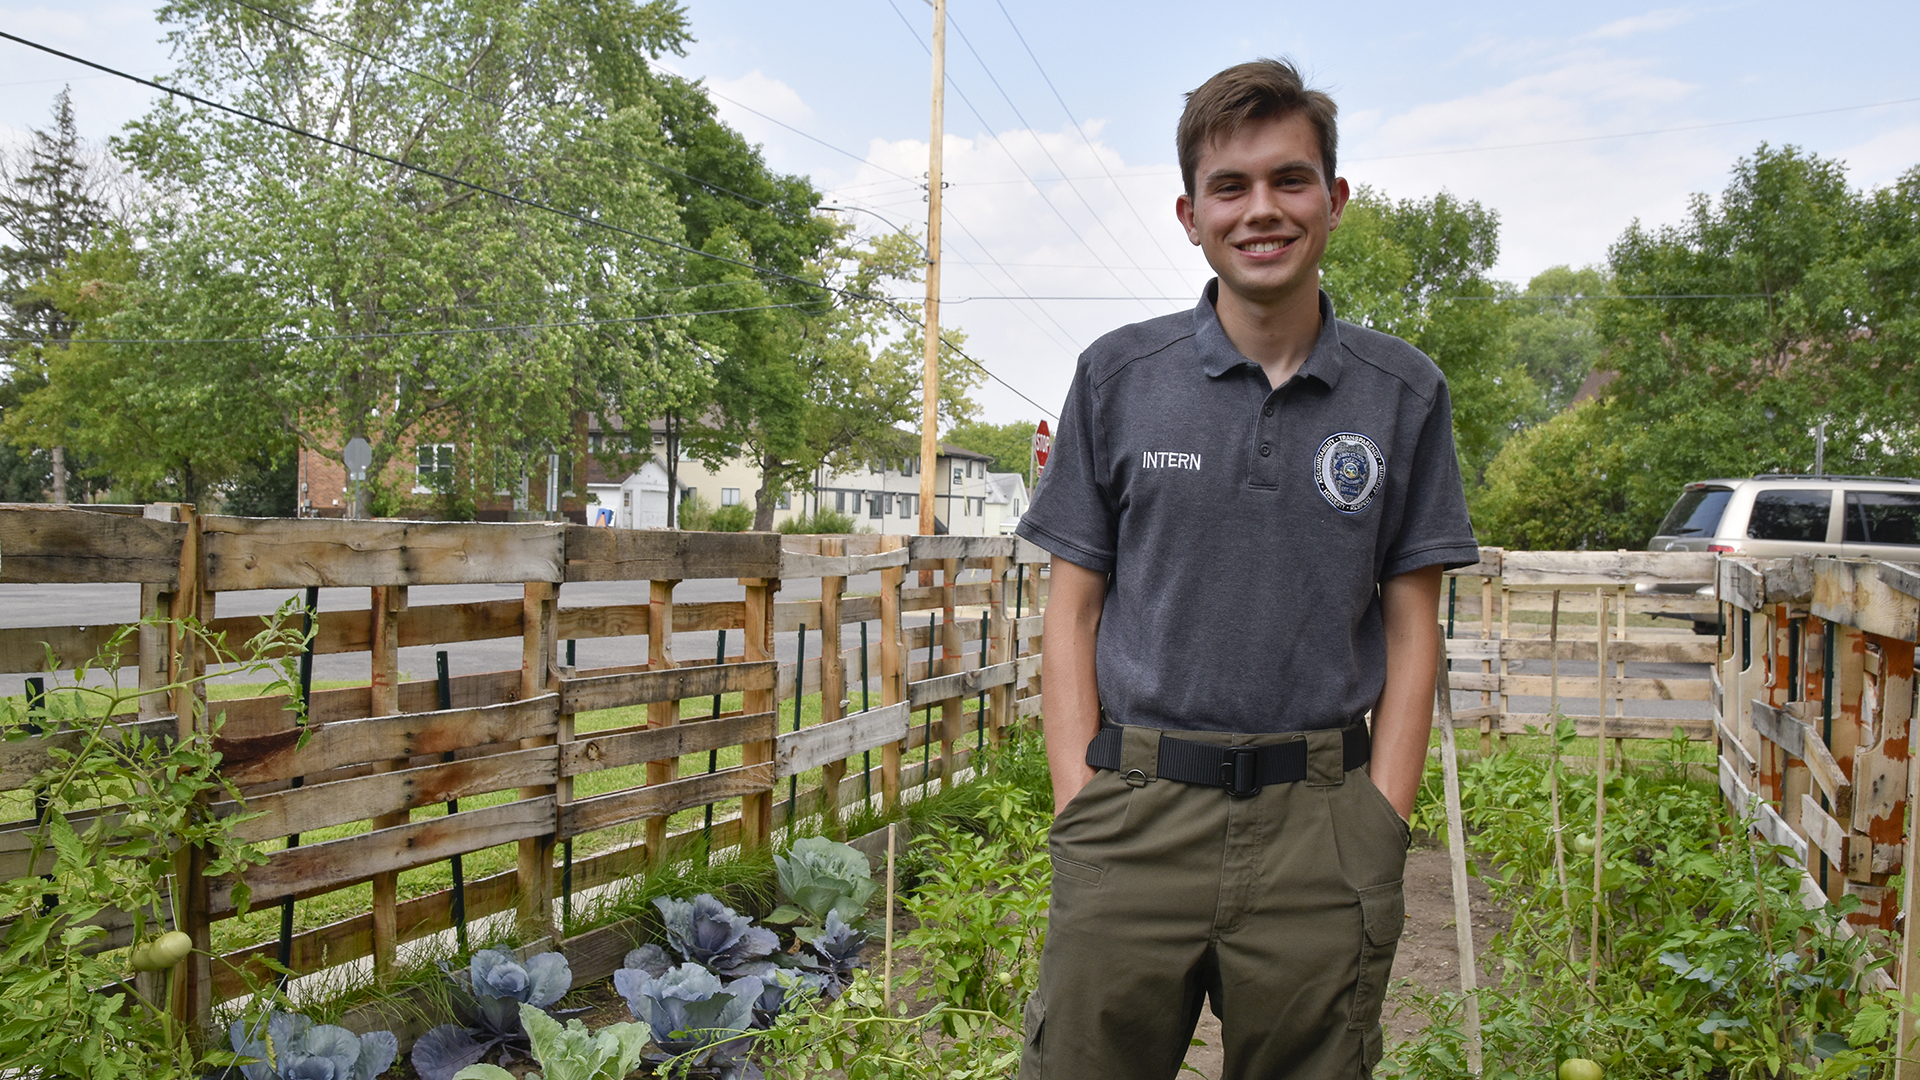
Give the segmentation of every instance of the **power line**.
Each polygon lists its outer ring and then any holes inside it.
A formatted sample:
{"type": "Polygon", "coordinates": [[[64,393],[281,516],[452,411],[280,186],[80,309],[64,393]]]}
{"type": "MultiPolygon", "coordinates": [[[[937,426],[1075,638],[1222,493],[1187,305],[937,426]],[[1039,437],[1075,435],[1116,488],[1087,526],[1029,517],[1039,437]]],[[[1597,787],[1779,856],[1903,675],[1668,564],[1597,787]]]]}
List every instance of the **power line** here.
{"type": "Polygon", "coordinates": [[[1147,223],[1107,165],[1081,123],[1076,118],[1001,0],[995,0],[996,4],[1066,116],[1085,142],[1105,174],[1144,231],[1170,264],[1176,260],[1161,244],[1157,233],[1147,223]]]}
{"type": "MultiPolygon", "coordinates": [[[[806,279],[799,276],[695,248],[522,197],[315,133],[177,88],[119,70],[0,30],[0,37],[110,75],[134,82],[218,111],[357,154],[492,197],[687,254],[708,259],[785,280],[834,295],[882,303],[903,317],[907,314],[893,301],[806,279]]],[[[943,336],[940,343],[1027,402],[1039,406],[943,336]]]]}
{"type": "Polygon", "coordinates": [[[323,342],[459,336],[494,333],[507,333],[639,323],[669,319],[804,307],[806,302],[775,304],[585,320],[496,326],[436,328],[421,330],[384,331],[275,337],[181,338],[74,338],[51,341],[43,337],[0,337],[0,342],[41,344],[170,345],[260,344],[291,346],[323,342]]]}
{"type": "MultiPolygon", "coordinates": [[[[1023,114],[975,48],[956,20],[949,14],[949,20],[962,42],[980,65],[983,71],[1012,110],[1016,118],[1024,128],[1032,134],[1035,142],[1049,162],[1064,176],[1065,171],[1039,136],[1038,130],[1023,114]]],[[[1125,251],[1126,247],[1114,233],[1076,184],[1069,179],[1067,185],[1094,218],[1096,224],[1104,231],[1120,250],[1125,251]]],[[[1166,269],[1173,269],[1171,257],[1161,248],[1161,254],[1169,260],[1166,269]]],[[[1146,276],[1146,269],[1135,265],[1135,269],[1146,276]]],[[[1148,277],[1150,288],[1153,280],[1148,277]]],[[[1149,229],[1149,239],[1153,238],[1149,229]]],[[[1143,220],[1140,225],[1145,228],[1143,220]]]]}
{"type": "MultiPolygon", "coordinates": [[[[946,81],[974,115],[980,125],[993,139],[1017,170],[1024,176],[1029,175],[1003,139],[996,133],[949,73],[946,81]]],[[[1036,182],[1034,189],[1067,229],[1097,261],[1101,254],[1094,250],[1079,231],[1036,182]]],[[[917,43],[931,55],[931,46],[918,38],[918,32],[893,0],[888,0],[889,5],[917,43]]],[[[1131,291],[1127,284],[1110,265],[1105,269],[1124,290],[1131,291]]]]}

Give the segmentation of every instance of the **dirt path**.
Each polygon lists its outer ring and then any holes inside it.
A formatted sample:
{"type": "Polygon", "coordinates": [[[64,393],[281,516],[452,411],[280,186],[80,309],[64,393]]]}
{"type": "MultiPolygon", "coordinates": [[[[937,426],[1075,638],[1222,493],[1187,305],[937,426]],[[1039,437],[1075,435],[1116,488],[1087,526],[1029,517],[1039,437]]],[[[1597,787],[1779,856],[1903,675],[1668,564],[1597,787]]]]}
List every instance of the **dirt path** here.
{"type": "MultiPolygon", "coordinates": [[[[1419,1033],[1425,1019],[1403,1004],[1402,980],[1408,980],[1425,991],[1458,990],[1459,982],[1453,899],[1447,850],[1424,838],[1409,854],[1404,875],[1407,919],[1393,969],[1393,980],[1385,1010],[1386,1043],[1389,1049],[1419,1033]]],[[[1222,1066],[1219,1023],[1210,1011],[1203,1009],[1195,1037],[1205,1043],[1191,1049],[1185,1061],[1206,1080],[1219,1080],[1222,1066]]],[[[1469,877],[1469,893],[1474,913],[1474,945],[1483,956],[1486,939],[1505,927],[1505,917],[1494,910],[1482,880],[1469,877]]],[[[1479,977],[1484,987],[1491,975],[1483,960],[1479,977]]]]}

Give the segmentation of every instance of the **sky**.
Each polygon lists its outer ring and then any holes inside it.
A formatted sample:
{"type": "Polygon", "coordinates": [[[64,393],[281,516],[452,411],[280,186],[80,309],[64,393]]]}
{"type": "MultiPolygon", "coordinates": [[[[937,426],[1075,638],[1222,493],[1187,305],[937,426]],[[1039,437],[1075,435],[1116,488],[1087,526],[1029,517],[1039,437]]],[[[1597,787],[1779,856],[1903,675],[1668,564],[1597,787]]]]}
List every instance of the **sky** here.
{"type": "MultiPolygon", "coordinates": [[[[1340,104],[1340,173],[1398,200],[1449,192],[1497,211],[1503,227],[1495,276],[1521,284],[1548,266],[1598,264],[1628,225],[1678,223],[1695,193],[1718,194],[1736,161],[1762,144],[1791,144],[1844,162],[1856,187],[1882,187],[1920,163],[1920,78],[1909,49],[1920,36],[1920,3],[1866,2],[1825,9],[1770,1],[1658,7],[1629,4],[1179,4],[1157,0],[951,0],[948,11],[942,323],[968,334],[967,351],[996,377],[975,394],[988,421],[1030,420],[1057,413],[1079,351],[1117,325],[1190,307],[1210,273],[1172,216],[1180,185],[1172,138],[1184,95],[1220,68],[1259,56],[1286,56],[1340,104]]],[[[706,81],[725,119],[761,146],[772,168],[810,176],[836,210],[863,231],[925,229],[932,13],[929,0],[685,0],[695,43],[662,66],[706,81]]],[[[56,5],[0,0],[0,30],[146,76],[171,65],[151,3],[79,0],[56,5]]],[[[148,108],[153,92],[0,39],[0,140],[46,123],[52,97],[68,79],[84,134],[102,139],[148,108]]]]}

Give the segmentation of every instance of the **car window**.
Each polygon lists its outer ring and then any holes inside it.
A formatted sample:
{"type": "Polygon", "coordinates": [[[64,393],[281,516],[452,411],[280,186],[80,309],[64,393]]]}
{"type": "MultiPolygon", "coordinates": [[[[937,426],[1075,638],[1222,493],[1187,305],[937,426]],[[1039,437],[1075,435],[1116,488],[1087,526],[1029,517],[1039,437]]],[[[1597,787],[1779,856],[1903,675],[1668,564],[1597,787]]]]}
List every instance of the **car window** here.
{"type": "Polygon", "coordinates": [[[1659,527],[1656,536],[1711,536],[1716,532],[1723,512],[1733,492],[1729,488],[1693,488],[1685,491],[1659,527]]]}
{"type": "Polygon", "coordinates": [[[1757,492],[1748,522],[1747,535],[1751,539],[1820,543],[1827,539],[1832,497],[1828,490],[1774,490],[1757,492]]]}
{"type": "Polygon", "coordinates": [[[1894,545],[1920,545],[1920,493],[1848,491],[1846,495],[1845,540],[1849,542],[1894,545]]]}

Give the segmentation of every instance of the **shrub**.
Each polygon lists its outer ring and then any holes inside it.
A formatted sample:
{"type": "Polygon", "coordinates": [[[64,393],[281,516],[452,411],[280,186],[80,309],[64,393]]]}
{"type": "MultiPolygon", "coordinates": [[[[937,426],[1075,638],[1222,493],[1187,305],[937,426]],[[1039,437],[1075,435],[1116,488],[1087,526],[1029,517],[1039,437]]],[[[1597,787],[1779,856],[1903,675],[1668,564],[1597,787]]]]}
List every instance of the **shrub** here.
{"type": "Polygon", "coordinates": [[[676,529],[687,531],[708,531],[714,510],[713,506],[702,496],[696,493],[683,499],[678,506],[675,522],[676,529]]]}
{"type": "Polygon", "coordinates": [[[856,530],[855,519],[844,513],[821,509],[812,514],[797,515],[780,523],[777,530],[784,534],[853,534],[856,530]]]}
{"type": "Polygon", "coordinates": [[[718,532],[744,532],[751,528],[753,521],[753,511],[742,502],[716,509],[710,514],[706,530],[718,532]]]}

